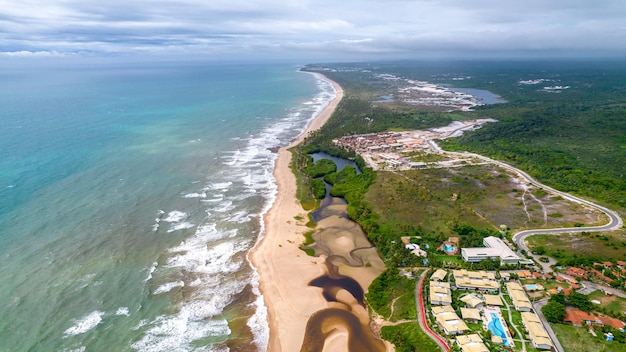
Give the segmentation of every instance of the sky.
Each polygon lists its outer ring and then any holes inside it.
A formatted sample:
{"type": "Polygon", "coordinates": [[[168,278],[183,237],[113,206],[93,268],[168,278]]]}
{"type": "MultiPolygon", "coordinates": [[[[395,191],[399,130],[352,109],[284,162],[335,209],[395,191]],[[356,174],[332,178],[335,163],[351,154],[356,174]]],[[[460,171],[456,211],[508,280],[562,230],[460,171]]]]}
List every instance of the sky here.
{"type": "Polygon", "coordinates": [[[551,56],[609,56],[626,57],[626,3],[621,0],[322,0],[23,0],[0,0],[0,56],[63,56],[78,55],[109,56],[114,55],[199,56],[217,59],[244,60],[249,59],[346,60],[389,59],[435,57],[551,56]]]}

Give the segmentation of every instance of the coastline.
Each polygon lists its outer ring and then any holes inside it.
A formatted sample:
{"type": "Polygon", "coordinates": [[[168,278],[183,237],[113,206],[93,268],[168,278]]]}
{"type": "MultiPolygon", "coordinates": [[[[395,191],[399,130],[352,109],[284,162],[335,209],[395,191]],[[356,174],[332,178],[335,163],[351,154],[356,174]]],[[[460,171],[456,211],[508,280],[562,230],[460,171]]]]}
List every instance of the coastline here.
{"type": "Polygon", "coordinates": [[[279,149],[274,171],[277,193],[273,204],[263,219],[265,227],[263,237],[250,253],[249,258],[259,275],[259,287],[266,307],[269,326],[269,340],[267,344],[267,351],[298,351],[301,347],[309,317],[314,313],[330,306],[322,296],[319,288],[308,286],[310,281],[323,274],[325,257],[311,257],[298,248],[304,239],[303,233],[309,230],[305,225],[307,212],[303,210],[296,197],[296,179],[290,168],[291,154],[288,149],[302,142],[308,134],[322,127],[328,120],[343,97],[343,90],[337,83],[320,74],[314,73],[320,78],[332,84],[336,93],[335,98],[316,116],[310,121],[305,131],[293,140],[290,145],[279,149]]]}

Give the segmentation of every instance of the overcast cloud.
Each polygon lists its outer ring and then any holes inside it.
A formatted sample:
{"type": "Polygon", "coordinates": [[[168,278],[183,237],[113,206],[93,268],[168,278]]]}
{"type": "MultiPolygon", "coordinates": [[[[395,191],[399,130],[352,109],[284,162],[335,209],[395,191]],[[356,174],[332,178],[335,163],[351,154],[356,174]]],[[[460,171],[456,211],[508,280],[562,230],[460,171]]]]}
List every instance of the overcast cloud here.
{"type": "Polygon", "coordinates": [[[130,54],[137,53],[211,56],[217,58],[287,58],[352,59],[444,56],[531,55],[626,55],[626,6],[623,0],[398,0],[377,1],[327,0],[91,0],[0,0],[0,52],[4,55],[130,54]]]}

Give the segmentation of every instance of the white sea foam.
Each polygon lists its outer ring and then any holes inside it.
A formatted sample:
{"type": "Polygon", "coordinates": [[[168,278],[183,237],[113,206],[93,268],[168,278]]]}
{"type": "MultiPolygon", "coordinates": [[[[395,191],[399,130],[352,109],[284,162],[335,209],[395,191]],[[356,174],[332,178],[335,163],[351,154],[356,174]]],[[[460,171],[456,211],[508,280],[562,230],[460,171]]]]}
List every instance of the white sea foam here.
{"type": "MultiPolygon", "coordinates": [[[[199,351],[198,347],[192,345],[193,341],[210,336],[227,336],[231,334],[227,321],[223,320],[195,321],[191,317],[187,309],[183,308],[180,313],[174,316],[160,316],[152,322],[148,324],[149,328],[141,339],[130,346],[138,351],[145,352],[178,351],[199,351]]],[[[228,351],[228,349],[224,349],[219,351],[228,351]]]]}
{"type": "Polygon", "coordinates": [[[255,312],[247,322],[247,324],[250,328],[254,337],[254,342],[258,347],[260,351],[266,351],[268,346],[269,338],[267,307],[265,306],[263,297],[258,287],[259,277],[257,270],[253,267],[253,274],[252,287],[253,292],[257,297],[254,303],[255,307],[256,307],[255,312]]]}
{"type": "Polygon", "coordinates": [[[175,282],[171,282],[161,285],[158,287],[153,291],[153,295],[157,295],[161,294],[166,293],[177,287],[184,287],[185,285],[186,284],[182,281],[179,281],[175,282]]]}
{"type": "Polygon", "coordinates": [[[148,275],[146,279],[143,281],[146,282],[153,278],[152,274],[156,271],[156,270],[158,266],[158,262],[153,262],[152,266],[150,267],[148,271],[148,275]]]}
{"type": "Polygon", "coordinates": [[[82,346],[76,349],[64,349],[63,352],[82,352],[86,351],[86,347],[84,346],[82,346]]]}
{"type": "Polygon", "coordinates": [[[206,198],[206,196],[207,196],[205,192],[199,193],[195,193],[189,193],[184,195],[183,198],[206,198]]]}
{"type": "Polygon", "coordinates": [[[162,219],[162,221],[169,222],[179,222],[184,220],[187,219],[188,215],[187,213],[180,211],[176,210],[174,211],[170,211],[166,217],[162,219]]]}
{"type": "Polygon", "coordinates": [[[211,184],[207,187],[211,190],[225,190],[229,189],[232,185],[233,183],[229,181],[225,182],[220,182],[211,184]]]}
{"type": "Polygon", "coordinates": [[[158,210],[157,215],[157,216],[155,219],[155,224],[152,226],[153,232],[156,232],[159,228],[162,217],[162,216],[165,212],[162,210],[158,210]]]}
{"type": "MultiPolygon", "coordinates": [[[[251,304],[256,308],[248,323],[259,350],[266,350],[269,336],[267,321],[267,311],[258,288],[258,273],[253,269],[251,274],[242,255],[263,237],[264,225],[261,219],[275,200],[277,190],[272,172],[277,154],[270,149],[283,146],[306,128],[312,117],[316,116],[335,96],[334,88],[327,82],[318,77],[317,83],[321,91],[314,99],[287,114],[262,131],[256,132],[245,138],[239,138],[238,149],[219,155],[219,161],[228,166],[222,174],[210,179],[205,189],[185,194],[183,198],[198,198],[206,207],[205,211],[206,217],[191,236],[169,250],[165,262],[155,275],[160,281],[170,283],[158,287],[152,292],[168,292],[175,287],[184,285],[188,289],[175,314],[161,316],[151,321],[143,321],[134,329],[142,332],[142,337],[131,347],[140,351],[172,351],[201,350],[192,342],[211,336],[226,338],[231,334],[227,322],[219,318],[226,307],[250,285],[256,298],[251,304]],[[256,220],[261,232],[249,234],[252,227],[247,223],[256,220]],[[250,209],[250,203],[262,209],[250,209]]],[[[197,222],[181,210],[169,213],[161,220],[171,222],[171,228],[186,223],[197,222]]],[[[158,268],[154,265],[148,276],[148,281],[152,276],[152,272],[158,268]]],[[[206,349],[216,352],[216,347],[208,345],[206,349]]]]}
{"type": "Polygon", "coordinates": [[[167,231],[168,233],[184,229],[192,228],[197,225],[187,222],[184,221],[177,224],[173,224],[167,231]]]}
{"type": "Polygon", "coordinates": [[[80,334],[85,333],[91,330],[97,326],[101,322],[103,317],[105,313],[101,311],[95,311],[88,314],[80,319],[76,320],[75,325],[65,330],[64,335],[66,337],[80,334]]]}
{"type": "Polygon", "coordinates": [[[122,316],[128,316],[130,315],[129,308],[127,307],[119,307],[116,312],[115,315],[122,316]]]}

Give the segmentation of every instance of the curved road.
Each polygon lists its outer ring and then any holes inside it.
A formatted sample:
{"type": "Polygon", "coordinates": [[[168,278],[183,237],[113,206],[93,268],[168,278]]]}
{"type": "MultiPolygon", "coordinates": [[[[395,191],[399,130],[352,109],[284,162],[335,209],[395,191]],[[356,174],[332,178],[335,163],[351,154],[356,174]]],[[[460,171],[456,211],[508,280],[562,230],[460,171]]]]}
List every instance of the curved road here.
{"type": "Polygon", "coordinates": [[[428,270],[425,270],[420,276],[415,289],[416,305],[418,317],[418,323],[421,329],[439,346],[441,350],[446,352],[451,350],[449,346],[444,339],[429,328],[427,322],[424,302],[423,297],[423,282],[428,270]]]}
{"type": "Polygon", "coordinates": [[[620,216],[615,212],[607,208],[550,187],[538,182],[525,172],[503,162],[499,161],[477,154],[466,152],[450,152],[442,150],[433,140],[427,141],[431,147],[440,153],[458,155],[469,157],[474,157],[492,163],[516,173],[528,182],[547,191],[551,192],[571,201],[586,205],[600,211],[608,216],[610,221],[606,225],[587,227],[578,227],[523,230],[513,235],[513,241],[517,244],[519,248],[523,249],[528,253],[530,253],[524,242],[528,236],[539,234],[554,234],[565,233],[588,232],[597,232],[614,230],[623,227],[623,222],[620,216]]]}

